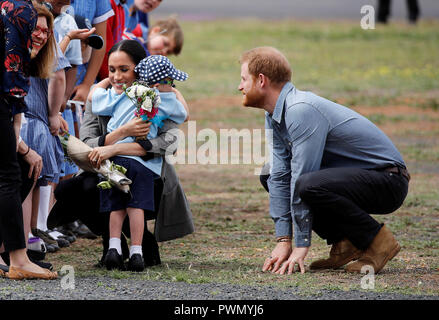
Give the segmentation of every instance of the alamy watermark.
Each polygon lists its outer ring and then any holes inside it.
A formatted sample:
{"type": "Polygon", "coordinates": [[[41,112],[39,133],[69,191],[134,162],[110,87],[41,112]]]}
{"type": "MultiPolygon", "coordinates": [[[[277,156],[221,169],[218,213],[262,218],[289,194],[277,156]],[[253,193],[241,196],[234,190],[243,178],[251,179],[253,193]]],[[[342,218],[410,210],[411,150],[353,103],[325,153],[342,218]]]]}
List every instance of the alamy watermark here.
{"type": "Polygon", "coordinates": [[[75,274],[74,267],[70,265],[64,265],[61,269],[59,273],[61,277],[61,282],[60,282],[62,290],[74,290],[75,288],[75,274]]]}
{"type": "MultiPolygon", "coordinates": [[[[178,138],[178,151],[174,154],[167,152],[166,161],[172,164],[197,164],[206,165],[210,164],[233,165],[255,165],[259,166],[255,171],[256,176],[260,174],[261,166],[267,162],[271,162],[271,149],[273,134],[271,129],[237,129],[235,128],[214,130],[210,128],[204,128],[197,131],[196,121],[188,121],[186,133],[179,129],[174,129],[170,135],[178,138]]],[[[172,143],[167,150],[173,150],[176,146],[172,143]]]]}
{"type": "Polygon", "coordinates": [[[366,275],[361,278],[361,288],[365,290],[374,290],[375,288],[375,272],[373,266],[369,265],[363,265],[361,269],[361,273],[366,275]]]}
{"type": "Polygon", "coordinates": [[[369,5],[364,5],[361,7],[361,11],[362,17],[360,23],[360,25],[363,30],[374,29],[375,29],[375,10],[373,6],[369,5]]]}

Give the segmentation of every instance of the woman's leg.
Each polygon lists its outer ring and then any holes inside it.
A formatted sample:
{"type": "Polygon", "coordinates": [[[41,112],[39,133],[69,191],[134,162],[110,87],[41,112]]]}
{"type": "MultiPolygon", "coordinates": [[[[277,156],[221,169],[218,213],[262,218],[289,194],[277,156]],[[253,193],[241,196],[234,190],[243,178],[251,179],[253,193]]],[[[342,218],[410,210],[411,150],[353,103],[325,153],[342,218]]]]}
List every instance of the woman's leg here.
{"type": "Polygon", "coordinates": [[[24,233],[26,244],[28,243],[29,233],[31,232],[31,228],[32,208],[33,194],[33,190],[35,186],[34,185],[28,195],[24,201],[22,206],[23,212],[24,233]]]}
{"type": "Polygon", "coordinates": [[[32,201],[31,218],[30,223],[31,229],[33,229],[37,228],[38,216],[39,205],[40,193],[40,188],[39,186],[35,186],[32,192],[32,201]]]}
{"type": "Polygon", "coordinates": [[[20,180],[21,173],[17,158],[16,147],[16,139],[11,120],[11,116],[4,106],[0,104],[0,150],[2,150],[2,155],[0,159],[0,198],[0,230],[5,248],[9,252],[10,264],[10,270],[18,268],[28,272],[45,275],[47,270],[43,269],[30,261],[26,253],[26,244],[24,235],[23,224],[22,199],[20,193],[20,180]]]}
{"type": "Polygon", "coordinates": [[[21,182],[21,172],[17,157],[16,146],[16,139],[12,121],[12,116],[5,105],[0,104],[0,150],[3,150],[0,159],[0,232],[3,242],[5,251],[9,252],[24,248],[26,247],[23,229],[23,216],[21,204],[20,188],[21,182]]]}
{"type": "Polygon", "coordinates": [[[2,258],[0,255],[0,264],[2,265],[6,265],[6,263],[2,258]]]}
{"type": "Polygon", "coordinates": [[[50,194],[49,207],[47,214],[47,216],[48,216],[54,205],[56,201],[54,194],[54,190],[55,190],[58,184],[53,182],[49,182],[49,184],[47,184],[51,186],[50,194]]]}

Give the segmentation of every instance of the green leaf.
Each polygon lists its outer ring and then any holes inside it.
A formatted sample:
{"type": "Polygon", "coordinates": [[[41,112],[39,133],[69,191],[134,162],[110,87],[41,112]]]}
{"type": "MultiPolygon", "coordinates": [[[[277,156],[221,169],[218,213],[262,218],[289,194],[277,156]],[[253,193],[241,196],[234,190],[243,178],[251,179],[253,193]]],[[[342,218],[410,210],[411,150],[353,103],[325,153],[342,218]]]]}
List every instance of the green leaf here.
{"type": "Polygon", "coordinates": [[[108,181],[104,181],[100,182],[98,185],[97,183],[97,187],[104,190],[105,189],[111,189],[112,187],[111,183],[108,181]]]}
{"type": "Polygon", "coordinates": [[[113,164],[115,169],[124,174],[128,171],[127,170],[125,167],[115,164],[113,164]]]}

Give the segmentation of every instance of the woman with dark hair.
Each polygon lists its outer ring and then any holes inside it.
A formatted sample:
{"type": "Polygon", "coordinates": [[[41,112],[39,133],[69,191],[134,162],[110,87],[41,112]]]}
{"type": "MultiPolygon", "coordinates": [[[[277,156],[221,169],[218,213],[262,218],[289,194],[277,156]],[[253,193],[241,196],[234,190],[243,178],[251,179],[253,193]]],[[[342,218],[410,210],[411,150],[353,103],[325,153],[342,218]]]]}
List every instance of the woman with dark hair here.
{"type": "MultiPolygon", "coordinates": [[[[145,211],[154,212],[154,180],[159,178],[162,166],[162,158],[152,159],[146,161],[137,156],[129,155],[121,155],[110,158],[113,162],[128,169],[125,174],[132,182],[130,186],[130,194],[125,194],[116,189],[105,190],[101,191],[101,211],[111,211],[110,218],[110,231],[109,250],[105,259],[106,269],[118,268],[122,269],[121,232],[124,219],[128,215],[130,223],[131,240],[130,255],[128,269],[134,271],[142,271],[144,267],[141,244],[144,230],[144,219],[145,211]]],[[[101,115],[112,116],[106,129],[110,133],[119,127],[135,117],[134,112],[136,108],[133,102],[125,93],[125,88],[130,87],[139,77],[135,70],[140,61],[146,57],[146,53],[141,45],[136,40],[124,40],[115,45],[109,52],[109,78],[98,83],[90,92],[88,100],[92,102],[92,112],[101,115]],[[111,89],[106,89],[110,85],[111,89]]],[[[179,97],[170,91],[166,97],[162,95],[162,102],[157,105],[158,110],[157,117],[170,119],[177,123],[183,123],[188,116],[184,106],[185,101],[178,101],[179,97]]],[[[152,123],[148,137],[153,138],[157,135],[157,123],[152,123]]],[[[116,143],[122,144],[135,143],[135,138],[128,137],[116,143]]],[[[99,159],[92,151],[88,157],[97,164],[99,159]]]]}
{"type": "MultiPolygon", "coordinates": [[[[146,123],[139,119],[133,119],[126,124],[107,134],[107,126],[110,116],[98,116],[92,113],[92,106],[89,100],[86,105],[84,120],[80,128],[80,139],[93,148],[93,157],[99,160],[92,165],[99,165],[102,161],[118,155],[130,155],[139,156],[144,160],[171,155],[176,152],[178,136],[177,124],[169,119],[164,120],[163,127],[159,129],[156,138],[141,140],[131,143],[115,143],[118,141],[130,137],[140,137],[148,134],[150,123],[146,123]]],[[[166,241],[176,239],[192,233],[194,229],[191,212],[185,195],[173,166],[164,160],[160,178],[154,181],[154,212],[145,212],[145,225],[142,243],[143,258],[145,267],[160,264],[161,262],[157,241],[166,241]],[[146,220],[155,219],[154,235],[150,233],[146,227],[146,220]]],[[[108,250],[109,242],[109,213],[105,214],[99,213],[100,203],[99,191],[96,186],[99,181],[97,175],[86,172],[82,172],[68,181],[61,181],[54,193],[57,201],[49,216],[48,225],[51,228],[79,219],[91,229],[96,235],[102,235],[103,241],[103,254],[98,266],[102,267],[108,250]]],[[[144,54],[139,49],[133,49],[139,45],[126,41],[117,44],[112,51],[123,49],[133,53],[134,61],[140,61],[144,54]]],[[[122,260],[128,259],[129,254],[125,237],[121,235],[122,260]]],[[[130,230],[125,218],[123,234],[130,236],[130,230]]]]}
{"type": "Polygon", "coordinates": [[[30,60],[35,57],[41,48],[41,43],[34,43],[33,36],[37,31],[41,32],[41,23],[45,23],[39,18],[31,1],[9,0],[11,1],[2,1],[2,12],[0,20],[0,60],[5,62],[1,67],[2,78],[0,84],[1,88],[0,115],[0,147],[2,151],[0,163],[0,242],[3,242],[5,249],[9,253],[10,265],[6,272],[0,267],[0,275],[19,280],[27,278],[52,279],[57,278],[57,274],[41,267],[31,262],[26,253],[26,244],[23,226],[23,218],[20,191],[20,167],[17,160],[17,152],[20,126],[21,122],[21,113],[27,109],[24,98],[29,89],[28,75],[31,69],[30,60]]]}

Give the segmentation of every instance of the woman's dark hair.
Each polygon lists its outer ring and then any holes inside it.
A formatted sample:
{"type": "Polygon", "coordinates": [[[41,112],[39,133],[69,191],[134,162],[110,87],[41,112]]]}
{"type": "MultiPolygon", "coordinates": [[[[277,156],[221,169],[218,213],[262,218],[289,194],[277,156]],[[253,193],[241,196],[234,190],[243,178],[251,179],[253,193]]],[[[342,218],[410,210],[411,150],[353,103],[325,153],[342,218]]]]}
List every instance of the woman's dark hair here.
{"type": "Polygon", "coordinates": [[[136,65],[147,56],[145,49],[143,47],[138,41],[134,40],[122,40],[114,45],[109,51],[108,53],[108,57],[113,53],[118,51],[122,51],[124,52],[131,58],[135,65],[136,65]]]}

